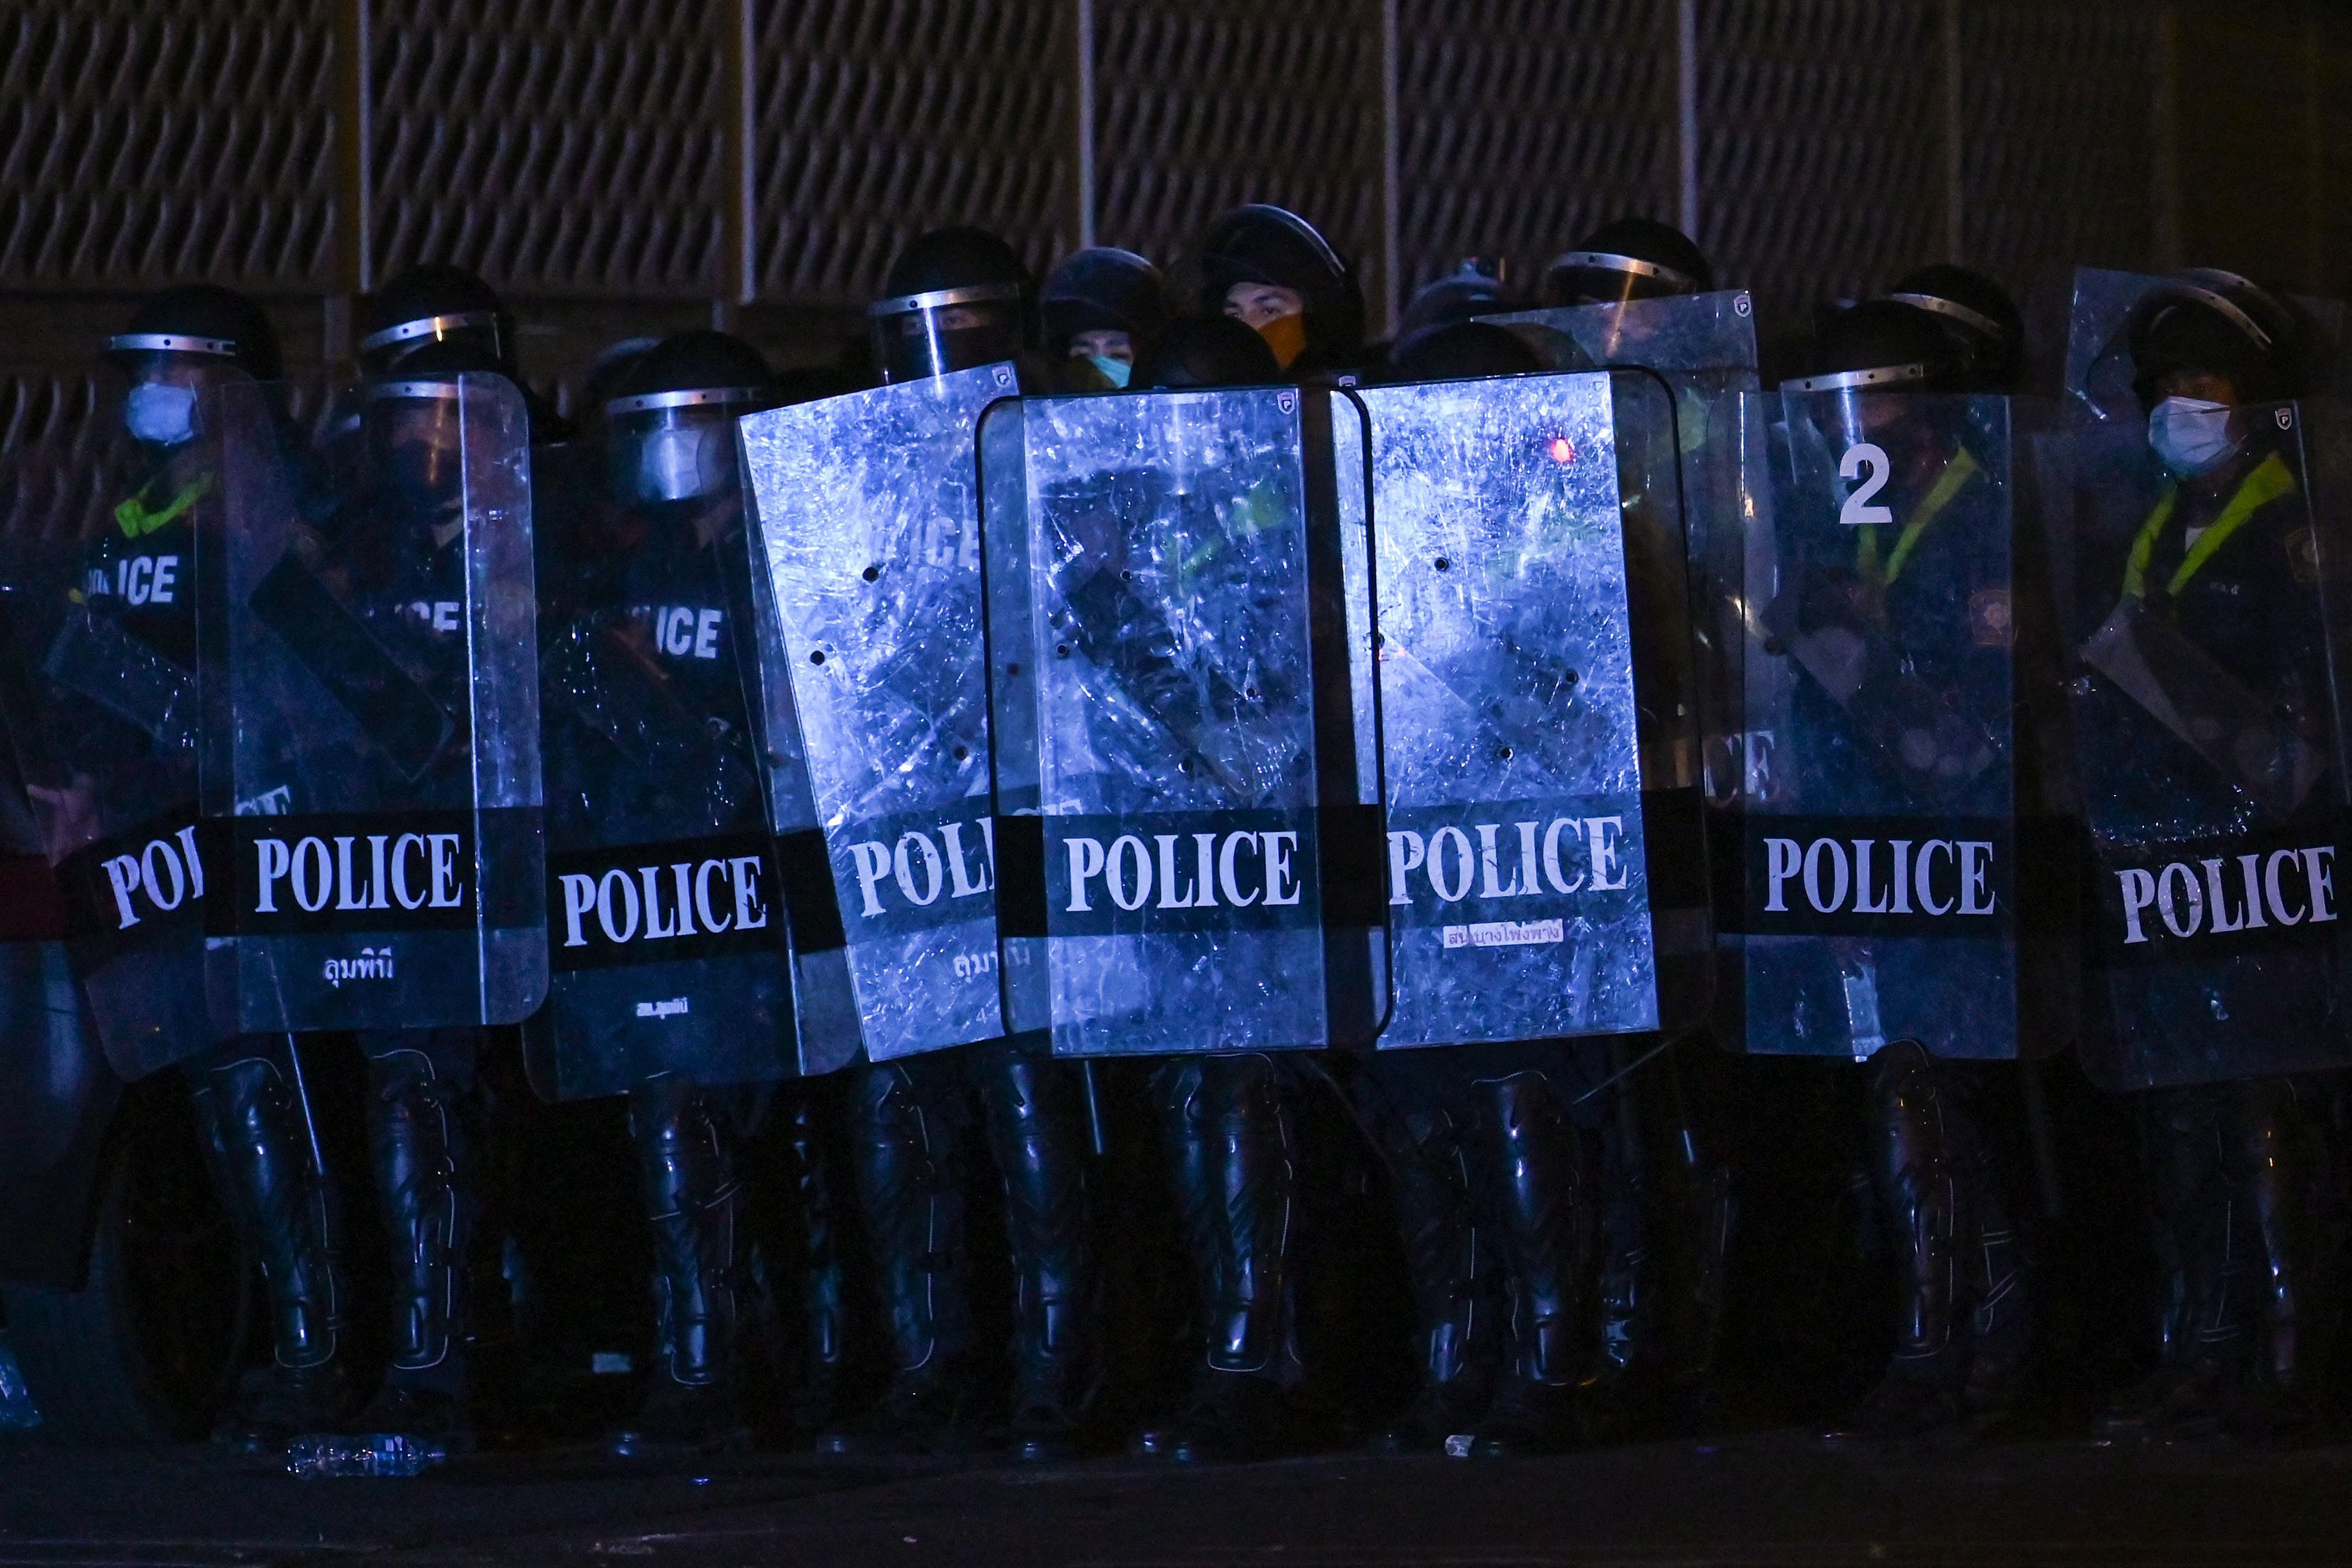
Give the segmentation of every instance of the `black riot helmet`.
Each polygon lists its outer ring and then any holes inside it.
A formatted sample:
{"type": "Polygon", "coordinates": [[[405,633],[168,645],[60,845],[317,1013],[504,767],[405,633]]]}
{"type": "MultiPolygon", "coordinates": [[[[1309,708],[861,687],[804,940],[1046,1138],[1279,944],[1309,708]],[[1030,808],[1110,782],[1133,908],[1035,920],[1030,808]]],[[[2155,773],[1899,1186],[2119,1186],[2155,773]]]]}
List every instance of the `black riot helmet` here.
{"type": "Polygon", "coordinates": [[[1391,359],[1397,380],[1434,381],[1535,372],[1546,368],[1540,357],[1526,340],[1504,327],[1490,322],[1468,320],[1425,329],[1401,342],[1391,359]]]}
{"type": "Polygon", "coordinates": [[[890,268],[882,294],[866,311],[876,356],[886,382],[920,380],[1018,357],[1032,343],[1035,288],[1026,266],[1003,237],[975,227],[959,226],[927,231],[908,244],[890,268]]]}
{"type": "Polygon", "coordinates": [[[2152,409],[2161,397],[2160,385],[2168,376],[2191,371],[2221,376],[2231,381],[2241,402],[2284,402],[2302,394],[2305,383],[2305,335],[2293,312],[2276,297],[2239,275],[2214,269],[2192,269],[2177,275],[2150,291],[2132,310],[2123,333],[2132,361],[2134,392],[2144,409],[2152,409]]]}
{"type": "Polygon", "coordinates": [[[1546,306],[1557,307],[1608,304],[1707,292],[1714,287],[1713,275],[1705,256],[1694,241],[1673,225],[1647,218],[1623,217],[1604,225],[1548,265],[1541,291],[1546,306]]]}
{"type": "Polygon", "coordinates": [[[1283,371],[1270,346],[1259,333],[1235,319],[1221,315],[1186,317],[1174,321],[1152,351],[1138,364],[1133,386],[1175,390],[1266,384],[1283,380],[1283,371]]]}
{"type": "Polygon", "coordinates": [[[621,394],[646,356],[663,340],[659,336],[634,335],[608,342],[593,356],[578,383],[576,427],[582,435],[602,434],[604,405],[621,394]]]}
{"type": "Polygon", "coordinates": [[[1281,207],[1259,204],[1236,208],[1213,222],[1201,246],[1202,308],[1203,313],[1226,313],[1235,287],[1252,284],[1296,292],[1302,303],[1296,328],[1282,328],[1274,321],[1249,323],[1267,340],[1285,371],[1335,370],[1349,366],[1363,350],[1365,308],[1360,284],[1351,266],[1311,223],[1281,207]]]}
{"type": "Polygon", "coordinates": [[[266,313],[248,297],[217,286],[201,284],[174,287],[149,296],[134,312],[124,331],[107,340],[106,353],[131,380],[123,408],[124,423],[133,438],[154,449],[177,446],[195,433],[197,398],[204,388],[239,372],[257,381],[274,381],[280,372],[278,345],[266,313]]]}
{"type": "Polygon", "coordinates": [[[2013,390],[2023,364],[2024,331],[2022,319],[2013,300],[1999,284],[1975,271],[1949,264],[1931,264],[1904,276],[1884,298],[1926,312],[1948,338],[1961,364],[1959,391],[2002,392],[2013,390]]]}
{"type": "Polygon", "coordinates": [[[742,414],[776,404],[781,397],[772,371],[758,350],[736,337],[714,330],[699,329],[674,334],[643,355],[603,413],[616,479],[624,494],[651,505],[696,500],[731,490],[738,485],[734,421],[742,414]]]}
{"type": "Polygon", "coordinates": [[[1045,348],[1055,361],[1069,356],[1071,340],[1081,333],[1099,331],[1126,333],[1133,358],[1139,358],[1167,328],[1172,313],[1162,275],[1148,259],[1131,251],[1100,246],[1077,251],[1058,264],[1046,277],[1041,298],[1045,348]]]}
{"type": "Polygon", "coordinates": [[[1949,392],[1958,391],[1966,378],[1966,366],[1935,317],[1912,306],[1885,298],[1863,301],[1833,318],[1822,333],[1812,374],[1781,381],[1781,390],[1802,392],[1949,392]]]}
{"type": "Polygon", "coordinates": [[[1423,339],[1470,322],[1476,317],[1502,312],[1514,308],[1503,280],[1492,267],[1475,258],[1464,262],[1455,270],[1422,287],[1399,318],[1396,339],[1390,354],[1391,364],[1402,370],[1404,361],[1415,352],[1423,339]]]}
{"type": "Polygon", "coordinates": [[[366,298],[359,351],[362,366],[372,374],[391,369],[428,344],[461,341],[487,357],[499,372],[514,376],[513,319],[498,294],[474,272],[446,263],[425,263],[410,267],[366,298]]]}
{"type": "Polygon", "coordinates": [[[360,390],[368,466],[405,506],[420,513],[458,510],[465,497],[466,397],[462,380],[468,375],[507,376],[506,367],[475,342],[452,340],[425,345],[404,356],[394,367],[366,378],[360,390]]]}

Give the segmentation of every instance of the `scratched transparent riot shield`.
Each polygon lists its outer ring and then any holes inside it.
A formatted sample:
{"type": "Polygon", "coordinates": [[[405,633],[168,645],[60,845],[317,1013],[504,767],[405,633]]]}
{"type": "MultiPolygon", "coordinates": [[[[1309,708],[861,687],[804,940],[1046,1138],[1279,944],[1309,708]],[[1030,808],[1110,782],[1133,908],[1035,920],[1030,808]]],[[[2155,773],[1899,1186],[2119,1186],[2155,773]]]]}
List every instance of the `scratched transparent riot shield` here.
{"type": "Polygon", "coordinates": [[[993,1038],[1006,1032],[999,981],[974,453],[976,423],[984,405],[1018,390],[1011,365],[996,365],[754,414],[739,424],[776,632],[761,645],[771,687],[788,692],[818,834],[788,846],[785,895],[811,940],[843,951],[868,1058],[878,1061],[993,1038]],[[818,934],[827,901],[835,912],[834,931],[818,934]]]}
{"type": "Polygon", "coordinates": [[[68,907],[43,820],[15,742],[21,724],[29,749],[46,755],[51,738],[35,662],[51,643],[72,582],[87,582],[77,537],[50,531],[65,520],[56,507],[56,449],[35,455],[21,448],[0,464],[0,1186],[28,1197],[49,1175],[91,1155],[121,1083],[102,1052],[95,1020],[73,967],[68,907]]]}
{"type": "Polygon", "coordinates": [[[194,420],[185,438],[171,444],[131,442],[115,409],[64,440],[19,447],[1,464],[0,612],[5,615],[5,648],[0,651],[0,706],[29,809],[54,873],[54,894],[18,890],[27,911],[47,905],[61,926],[100,1040],[117,1071],[132,1080],[202,1051],[233,1030],[206,1008],[205,908],[220,878],[214,849],[198,831],[198,522],[224,507],[221,432],[194,420]]]}
{"type": "Polygon", "coordinates": [[[1058,1053],[1152,1054],[1311,1047],[1332,1042],[1335,1017],[1367,1017],[1363,1000],[1334,1009],[1328,988],[1347,982],[1326,965],[1316,753],[1318,737],[1302,394],[1286,388],[1027,401],[993,409],[982,432],[1000,805],[1000,845],[1009,953],[1026,946],[1045,975],[1040,1000],[1058,1053]],[[1013,905],[1013,871],[1034,822],[1036,877],[1028,915],[1013,905]]]}
{"type": "MultiPolygon", "coordinates": [[[[777,888],[758,721],[743,662],[758,658],[741,496],[731,483],[686,500],[646,499],[609,479],[619,468],[605,444],[541,450],[534,461],[533,524],[541,543],[541,753],[547,818],[550,987],[548,1005],[525,1026],[526,1062],[542,1096],[555,1100],[614,1094],[663,1072],[707,1084],[769,1082],[800,1073],[785,918],[777,888]]],[[[698,431],[731,455],[734,436],[724,410],[698,413],[698,431]]]]}
{"type": "MultiPolygon", "coordinates": [[[[1710,712],[1737,712],[1745,601],[1741,590],[1742,533],[1738,396],[1759,391],[1753,303],[1746,291],[1720,291],[1614,304],[1531,310],[1488,318],[1521,335],[1558,371],[1597,365],[1634,366],[1661,374],[1673,392],[1674,448],[1679,453],[1703,695],[1710,712]]],[[[1702,761],[1708,800],[1720,807],[1732,794],[1733,758],[1711,751],[1702,761]]],[[[1711,738],[1724,727],[1709,722],[1703,727],[1711,738]]]]}
{"type": "Polygon", "coordinates": [[[1826,392],[1742,399],[1746,531],[1743,706],[1716,747],[1729,758],[1737,836],[1718,854],[1717,919],[1728,934],[1727,1038],[1758,1053],[1865,1057],[1890,1040],[1914,1039],[1944,1058],[2011,1058],[2021,1051],[2020,909],[2063,907],[2062,857],[2020,852],[2018,756],[2021,693],[2012,570],[2012,408],[2007,399],[1826,392]]]}
{"type": "MultiPolygon", "coordinates": [[[[1708,934],[1696,786],[1693,668],[1680,499],[1667,390],[1655,378],[1589,372],[1374,388],[1360,393],[1370,426],[1370,550],[1350,564],[1376,619],[1369,632],[1373,703],[1357,707],[1374,730],[1387,803],[1383,888],[1391,927],[1393,1004],[1382,1047],[1599,1035],[1685,1027],[1705,1012],[1708,934]]],[[[1343,517],[1358,511],[1354,485],[1341,482],[1343,517]]],[[[1354,444],[1340,434],[1339,470],[1348,471],[1354,444]]]]}
{"type": "Polygon", "coordinates": [[[2146,423],[2119,417],[2070,430],[2051,444],[2044,538],[2062,618],[2074,748],[2090,831],[2088,929],[2093,1024],[2083,1038],[2084,1069],[2102,1087],[2128,1090],[2340,1067],[2352,1060],[2352,963],[2336,873],[2347,813],[2345,640],[2352,622],[2352,539],[2346,534],[2352,429],[2340,404],[2241,406],[2230,415],[2228,455],[2203,473],[2175,476],[2150,448],[2146,423]]]}
{"type": "Polygon", "coordinates": [[[205,546],[220,564],[219,616],[200,653],[205,702],[204,814],[223,856],[207,917],[217,999],[242,1030],[421,1028],[519,1022],[545,998],[547,961],[528,423],[520,392],[502,377],[468,375],[376,381],[361,389],[364,451],[347,485],[320,491],[309,466],[289,461],[265,400],[229,392],[209,406],[223,437],[221,525],[205,546]]]}

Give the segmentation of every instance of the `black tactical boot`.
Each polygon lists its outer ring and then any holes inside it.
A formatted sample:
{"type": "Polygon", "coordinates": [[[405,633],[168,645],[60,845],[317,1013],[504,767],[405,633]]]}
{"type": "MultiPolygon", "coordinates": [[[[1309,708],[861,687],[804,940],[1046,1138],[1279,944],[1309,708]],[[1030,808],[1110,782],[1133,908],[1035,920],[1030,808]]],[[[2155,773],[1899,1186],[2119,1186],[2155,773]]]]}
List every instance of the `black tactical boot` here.
{"type": "Polygon", "coordinates": [[[800,1432],[822,1431],[830,1424],[842,1383],[845,1358],[846,1276],[842,1247],[840,1206],[845,1196],[838,1185],[818,1132],[815,1103],[806,1092],[791,1096],[786,1146],[801,1228],[802,1354],[793,1401],[793,1420],[800,1432]]]}
{"type": "Polygon", "coordinates": [[[1960,1140],[1963,1202],[1969,1254],[1963,1278],[1969,1304],[1966,1345],[1966,1372],[1960,1393],[1963,1411],[1973,1425],[1990,1425],[2013,1407],[2021,1389],[2030,1343],[2032,1319],[2018,1238],[1969,1106],[1956,1103],[1952,1124],[1960,1140]]]}
{"type": "Polygon", "coordinates": [[[242,1242],[260,1262],[268,1291],[273,1356],[270,1365],[247,1374],[213,1436],[215,1442],[243,1453],[275,1451],[298,1434],[331,1429],[350,1414],[351,1395],[340,1362],[343,1287],[335,1254],[336,1225],[331,1189],[318,1166],[308,1116],[291,1076],[291,1040],[231,1043],[216,1064],[194,1074],[199,1123],[208,1156],[242,1242]]]}
{"type": "Polygon", "coordinates": [[[751,1436],[739,1413],[735,1335],[739,1318],[740,1190],[729,1145],[704,1096],[682,1078],[668,1073],[640,1085],[630,1095],[630,1121],[654,1241],[657,1348],[654,1386],[638,1418],[613,1435],[609,1445],[616,1458],[677,1451],[714,1452],[748,1448],[751,1436]]]}
{"type": "Polygon", "coordinates": [[[369,1132],[381,1215],[392,1249],[393,1354],[384,1386],[358,1420],[363,1432],[404,1435],[439,1443],[455,1452],[472,1447],[466,1312],[469,1285],[467,1260],[473,1220],[472,1196],[461,1176],[469,1151],[459,1097],[424,1050],[392,1049],[370,1051],[369,1132]]]}
{"type": "Polygon", "coordinates": [[[1271,1059],[1255,1054],[1184,1059],[1168,1062],[1156,1074],[1155,1086],[1208,1331],[1205,1363],[1196,1375],[1193,1392],[1177,1418],[1142,1432],[1135,1447],[1141,1455],[1190,1462],[1250,1459],[1279,1452],[1286,1437],[1286,1389],[1297,1380],[1298,1365],[1291,1331],[1289,1252],[1296,1176],[1288,1120],[1271,1059]]]}
{"type": "Polygon", "coordinates": [[[1897,1249],[1900,1300],[1895,1348],[1884,1378],[1846,1422],[1823,1434],[1831,1441],[1871,1443],[1916,1440],[1953,1434],[1962,1424],[1956,1327],[1961,1303],[1958,1177],[1945,1103],[1932,1060],[1921,1044],[1905,1040],[1884,1047],[1870,1065],[1870,1166],[1881,1226],[1897,1249]]]}
{"type": "MultiPolygon", "coordinates": [[[[1602,1127],[1600,1232],[1602,1245],[1598,1297],[1601,1333],[1597,1365],[1585,1391],[1588,1417],[1599,1437],[1627,1438],[1644,1435],[1664,1416],[1668,1349],[1662,1285],[1665,1258],[1656,1228],[1661,1194],[1654,1178],[1650,1120],[1656,1109],[1644,1103],[1654,1091],[1651,1076],[1625,1076],[1614,1085],[1602,1127]]],[[[1610,1052],[1612,1071],[1626,1072],[1630,1060],[1626,1048],[1616,1044],[1610,1052]]]]}
{"type": "Polygon", "coordinates": [[[1575,1224],[1582,1192],[1582,1144],[1556,1085],[1543,1073],[1528,1071],[1486,1083],[1483,1124],[1501,1243],[1512,1292],[1515,1357],[1512,1374],[1475,1436],[1473,1453],[1484,1458],[1563,1452],[1583,1441],[1577,1401],[1575,1224]]]}
{"type": "Polygon", "coordinates": [[[2250,1230],[2231,1176],[2239,1085],[2221,1084],[2164,1090],[2147,1096],[2142,1130],[2148,1189],[2168,1277],[2162,1324],[2163,1361],[2155,1373],[2119,1396],[2093,1429],[2109,1440],[2203,1440],[2221,1435],[2225,1418],[2245,1391],[2253,1340],[2248,1293],[2252,1266],[2250,1230]]]}
{"type": "Polygon", "coordinates": [[[851,1108],[859,1192],[896,1360],[892,1384],[879,1406],[818,1437],[818,1451],[841,1456],[879,1457],[957,1451],[972,1446],[971,1385],[971,1330],[967,1284],[964,1202],[956,1176],[963,1123],[954,1062],[919,1061],[876,1064],[863,1072],[851,1108]]]}
{"type": "Polygon", "coordinates": [[[1699,1056],[1695,1063],[1682,1049],[1668,1053],[1650,1070],[1654,1090],[1642,1103],[1656,1114],[1643,1124],[1665,1155],[1653,1160],[1667,1218],[1661,1226],[1669,1260],[1661,1271],[1668,1390],[1663,1415],[1676,1432],[1696,1434],[1710,1424],[1713,1374],[1727,1308],[1727,1259],[1738,1214],[1732,1172],[1711,1129],[1708,1097],[1691,1091],[1710,1082],[1704,1075],[1721,1071],[1727,1058],[1717,1059],[1702,1038],[1685,1048],[1699,1056]]]}
{"type": "Polygon", "coordinates": [[[1092,1337],[1093,1274],[1086,1165],[1086,1116],[1081,1079],[1072,1063],[1000,1048],[978,1059],[992,1154],[1004,1185],[1008,1239],[1016,1278],[1013,1355],[1014,1377],[1008,1437],[1013,1458],[1054,1462],[1076,1458],[1087,1444],[1087,1423],[1098,1382],[1092,1337]]]}
{"type": "Polygon", "coordinates": [[[1465,1170],[1462,1130],[1448,1111],[1432,1108],[1394,1115],[1395,1136],[1381,1138],[1392,1181],[1400,1233],[1420,1328],[1421,1385],[1412,1405],[1374,1436],[1373,1449],[1389,1453],[1435,1453],[1475,1426],[1490,1397],[1494,1381],[1488,1341],[1496,1335],[1496,1314],[1479,1299],[1484,1262],[1465,1170]]]}
{"type": "Polygon", "coordinates": [[[2234,1187],[2242,1193],[2258,1235],[2253,1293],[2260,1316],[2259,1353],[2246,1396],[2230,1411],[2226,1423],[2232,1435],[2254,1441],[2284,1442],[2306,1437],[2316,1421],[2312,1395],[2315,1383],[2313,1302],[2325,1297],[2315,1285],[2318,1259],[2315,1134],[2292,1081],[2270,1077],[2238,1084],[2234,1187]]]}

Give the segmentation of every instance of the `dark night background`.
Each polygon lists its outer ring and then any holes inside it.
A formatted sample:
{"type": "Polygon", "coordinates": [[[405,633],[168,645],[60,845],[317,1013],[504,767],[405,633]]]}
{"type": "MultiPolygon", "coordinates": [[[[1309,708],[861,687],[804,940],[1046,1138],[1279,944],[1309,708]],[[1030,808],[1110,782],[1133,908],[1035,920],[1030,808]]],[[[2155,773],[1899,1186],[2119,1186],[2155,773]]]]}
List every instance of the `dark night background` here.
{"type": "Polygon", "coordinates": [[[940,222],[977,222],[1006,232],[1039,268],[1082,243],[1121,244],[1173,265],[1213,214],[1244,199],[1288,204],[1328,230],[1363,267],[1376,321],[1464,253],[1506,256],[1522,278],[1597,222],[1631,211],[1682,222],[1711,254],[1719,278],[1757,293],[1769,338],[1802,332],[1815,301],[1855,296],[1929,258],[1984,267],[2051,317],[2070,266],[2221,265],[2306,294],[2352,291],[2352,19],[2340,5],[2172,0],[12,0],[0,25],[0,427],[11,442],[71,411],[94,344],[144,287],[205,277],[269,298],[296,375],[322,373],[349,353],[352,298],[423,258],[473,266],[518,306],[532,376],[565,383],[610,340],[716,319],[793,363],[829,359],[904,238],[940,222]]]}

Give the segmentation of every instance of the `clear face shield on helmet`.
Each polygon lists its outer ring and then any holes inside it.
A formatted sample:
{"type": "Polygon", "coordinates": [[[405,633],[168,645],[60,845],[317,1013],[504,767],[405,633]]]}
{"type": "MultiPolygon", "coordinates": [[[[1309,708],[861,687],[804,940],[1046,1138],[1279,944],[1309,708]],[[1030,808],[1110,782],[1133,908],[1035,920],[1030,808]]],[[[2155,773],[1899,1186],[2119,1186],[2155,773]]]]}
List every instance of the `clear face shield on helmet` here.
{"type": "Polygon", "coordinates": [[[369,462],[407,505],[423,511],[452,510],[462,505],[464,494],[464,391],[459,379],[385,380],[371,383],[364,392],[369,462]]]}
{"type": "Polygon", "coordinates": [[[453,340],[480,350],[498,364],[507,362],[501,312],[491,309],[478,309],[422,318],[384,328],[362,339],[358,349],[362,366],[373,371],[386,371],[425,346],[453,340]]]}
{"type": "Polygon", "coordinates": [[[1613,305],[1702,292],[1699,280],[1674,267],[1632,256],[1605,252],[1573,251],[1555,258],[1546,272],[1547,291],[1562,306],[1613,305]]]}
{"type": "Polygon", "coordinates": [[[741,386],[664,392],[615,399],[605,405],[614,485],[616,492],[643,504],[678,503],[720,495],[739,486],[734,420],[767,402],[758,388],[741,386]]]}
{"type": "Polygon", "coordinates": [[[1780,391],[1807,395],[1809,419],[1822,440],[1833,452],[1843,452],[1865,444],[1882,445],[1900,430],[1911,408],[1908,397],[1925,391],[1933,377],[1933,367],[1923,361],[1781,381],[1780,391]]]}
{"type": "Polygon", "coordinates": [[[199,432],[196,409],[200,394],[234,365],[236,345],[226,340],[166,333],[120,334],[108,340],[107,352],[127,373],[131,383],[121,409],[124,426],[133,439],[152,448],[168,449],[186,443],[199,432]]]}
{"type": "Polygon", "coordinates": [[[1025,345],[1025,290],[1018,284],[1002,283],[901,296],[877,300],[867,311],[876,360],[887,382],[897,382],[922,380],[1014,358],[1025,345]]]}

